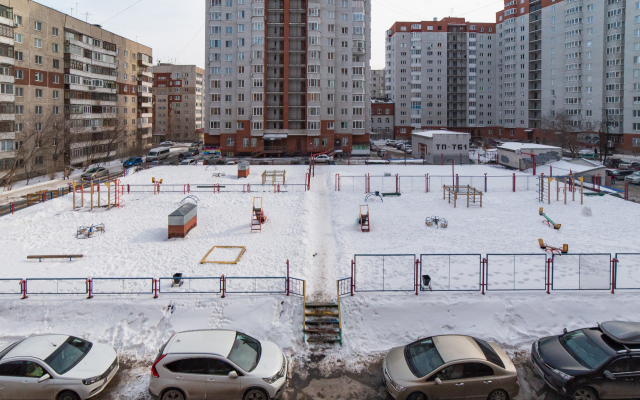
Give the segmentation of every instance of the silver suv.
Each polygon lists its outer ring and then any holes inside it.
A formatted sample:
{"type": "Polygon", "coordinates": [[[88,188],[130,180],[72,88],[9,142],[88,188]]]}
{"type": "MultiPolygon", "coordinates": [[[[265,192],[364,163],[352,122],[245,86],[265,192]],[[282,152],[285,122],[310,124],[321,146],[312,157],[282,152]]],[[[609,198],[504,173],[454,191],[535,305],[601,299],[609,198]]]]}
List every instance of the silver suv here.
{"type": "Polygon", "coordinates": [[[278,398],[285,391],[287,375],[287,360],[282,351],[275,343],[257,340],[241,332],[218,330],[184,331],[174,335],[161,348],[151,370],[152,376],[149,383],[149,392],[154,399],[167,400],[182,400],[218,398],[228,400],[266,400],[278,398]]]}

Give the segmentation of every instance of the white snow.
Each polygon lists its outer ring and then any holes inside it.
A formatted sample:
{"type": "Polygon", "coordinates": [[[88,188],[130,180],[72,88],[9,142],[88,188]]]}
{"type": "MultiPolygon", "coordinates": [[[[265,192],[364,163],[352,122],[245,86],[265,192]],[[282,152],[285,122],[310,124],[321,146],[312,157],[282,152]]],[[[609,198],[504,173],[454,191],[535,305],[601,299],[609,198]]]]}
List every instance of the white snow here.
{"type": "MultiPolygon", "coordinates": [[[[608,256],[578,258],[577,254],[639,253],[637,205],[611,196],[585,197],[583,206],[578,201],[538,203],[537,178],[516,171],[516,192],[512,192],[513,171],[489,166],[434,166],[374,165],[364,166],[316,165],[310,193],[303,190],[308,166],[253,166],[248,179],[237,179],[237,166],[217,166],[226,176],[213,178],[214,169],[201,166],[162,166],[123,177],[120,182],[133,192],[122,196],[121,208],[72,211],[72,196],[55,199],[0,218],[1,278],[83,278],[77,281],[30,281],[29,292],[62,290],[84,292],[84,278],[146,278],[138,281],[94,281],[94,291],[105,293],[121,288],[146,291],[143,295],[116,296],[101,294],[88,301],[85,295],[33,295],[21,301],[18,294],[2,295],[0,321],[6,328],[0,334],[1,343],[36,333],[55,332],[71,333],[114,345],[135,367],[128,382],[122,384],[122,394],[144,394],[149,364],[161,344],[177,331],[206,328],[238,329],[278,344],[298,363],[311,353],[302,340],[302,300],[294,296],[229,294],[223,300],[218,293],[219,279],[187,280],[183,287],[171,289],[168,280],[163,281],[159,298],[152,299],[150,278],[166,278],[179,271],[186,277],[285,277],[288,258],[292,276],[306,280],[308,299],[336,299],[336,280],[349,277],[354,254],[405,254],[387,259],[360,257],[356,269],[357,288],[413,289],[414,258],[426,253],[421,267],[432,272],[433,292],[405,293],[358,292],[354,297],[342,296],[344,346],[327,350],[326,368],[339,359],[357,371],[368,359],[422,336],[444,333],[465,333],[496,342],[512,351],[528,349],[535,338],[612,319],[640,320],[640,311],[634,291],[558,291],[558,287],[608,289],[608,256]],[[186,183],[198,200],[198,225],[183,239],[167,239],[167,216],[181,204],[186,183]],[[457,209],[442,198],[442,184],[450,185],[458,173],[459,183],[483,190],[486,172],[488,185],[481,208],[459,198],[457,209]],[[544,252],[538,247],[538,237],[553,246],[569,245],[570,255],[556,258],[555,292],[545,294],[544,252]],[[488,255],[490,268],[489,289],[525,288],[539,291],[515,292],[441,292],[436,289],[477,287],[480,273],[468,263],[488,255]],[[356,220],[365,196],[365,174],[370,174],[371,191],[394,192],[399,173],[401,197],[369,198],[371,233],[362,233],[356,220]],[[238,264],[199,264],[213,245],[247,247],[238,264]],[[260,233],[250,233],[252,198],[262,197],[267,220],[260,233]],[[287,183],[279,188],[260,185],[263,170],[286,169],[287,183]],[[27,261],[27,254],[85,254],[79,261],[27,261]],[[106,233],[90,239],[75,239],[77,227],[105,223],[106,233]],[[449,221],[446,229],[425,226],[425,218],[436,215],[449,221]],[[538,207],[563,227],[557,231],[542,223],[538,207]],[[154,195],[151,178],[162,179],[160,194],[154,195]],[[340,174],[341,191],[335,191],[336,174],[340,174]],[[474,256],[431,256],[437,254],[470,254],[474,256]],[[212,289],[214,294],[185,294],[212,289]],[[533,254],[515,258],[498,254],[533,254]],[[426,173],[430,180],[429,193],[425,193],[426,173]],[[583,215],[585,205],[592,210],[592,216],[583,215]],[[578,280],[577,268],[582,268],[584,280],[578,280]],[[220,184],[220,193],[214,193],[213,184],[220,184]]],[[[620,256],[618,288],[640,288],[639,256],[620,256]]],[[[229,279],[226,289],[283,288],[283,279],[262,283],[249,279],[229,279]]],[[[0,282],[0,292],[19,290],[18,281],[0,282]]]]}

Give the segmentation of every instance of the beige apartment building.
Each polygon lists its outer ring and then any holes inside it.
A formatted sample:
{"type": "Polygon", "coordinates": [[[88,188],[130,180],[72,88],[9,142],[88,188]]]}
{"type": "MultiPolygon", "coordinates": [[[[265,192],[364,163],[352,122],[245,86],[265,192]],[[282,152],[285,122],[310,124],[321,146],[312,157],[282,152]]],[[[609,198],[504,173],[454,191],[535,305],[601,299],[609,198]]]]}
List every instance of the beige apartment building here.
{"type": "Polygon", "coordinates": [[[160,63],[154,67],[154,101],[155,107],[153,127],[153,134],[154,142],[158,143],[167,140],[179,142],[203,141],[203,127],[204,122],[203,113],[204,85],[204,70],[194,65],[176,65],[168,63],[160,63]]]}
{"type": "Polygon", "coordinates": [[[32,1],[24,0],[0,0],[0,36],[0,65],[0,71],[12,71],[13,81],[6,75],[1,75],[4,79],[6,96],[2,98],[7,124],[3,125],[0,152],[0,179],[8,174],[17,179],[58,171],[67,166],[80,166],[108,160],[131,153],[141,153],[151,145],[153,111],[152,102],[152,52],[150,48],[32,1]]]}
{"type": "Polygon", "coordinates": [[[381,70],[371,70],[370,76],[369,87],[370,95],[371,99],[380,99],[385,98],[385,69],[381,70]]]}

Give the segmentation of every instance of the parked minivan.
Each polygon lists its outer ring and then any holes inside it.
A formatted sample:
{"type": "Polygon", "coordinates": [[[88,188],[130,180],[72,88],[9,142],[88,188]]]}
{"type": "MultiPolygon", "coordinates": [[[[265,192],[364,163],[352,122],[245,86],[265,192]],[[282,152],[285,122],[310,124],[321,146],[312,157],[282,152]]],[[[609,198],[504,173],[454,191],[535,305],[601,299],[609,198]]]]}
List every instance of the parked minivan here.
{"type": "Polygon", "coordinates": [[[165,159],[169,157],[170,153],[170,149],[166,147],[158,147],[160,148],[155,148],[150,150],[146,158],[146,161],[149,162],[165,159]]]}

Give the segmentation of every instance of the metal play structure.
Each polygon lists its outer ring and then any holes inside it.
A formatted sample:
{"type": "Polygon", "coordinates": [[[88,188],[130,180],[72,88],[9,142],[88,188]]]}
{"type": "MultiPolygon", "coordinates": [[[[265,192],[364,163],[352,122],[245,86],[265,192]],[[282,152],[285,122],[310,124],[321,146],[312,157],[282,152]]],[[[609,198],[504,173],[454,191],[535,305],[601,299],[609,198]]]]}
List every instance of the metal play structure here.
{"type": "Polygon", "coordinates": [[[470,199],[473,198],[473,204],[477,203],[476,202],[476,197],[479,197],[479,206],[482,207],[482,200],[483,192],[469,186],[461,186],[455,185],[451,186],[443,185],[443,199],[447,199],[447,192],[448,194],[448,202],[451,203],[451,199],[453,195],[453,199],[454,209],[457,205],[457,196],[466,196],[467,200],[466,204],[468,209],[470,205],[470,199]]]}
{"type": "Polygon", "coordinates": [[[542,249],[551,253],[552,254],[556,253],[561,254],[567,254],[568,252],[568,244],[563,244],[562,248],[554,247],[544,243],[543,239],[538,239],[539,244],[541,249],[542,249]]]}
{"type": "Polygon", "coordinates": [[[120,207],[121,200],[120,193],[120,179],[113,179],[106,181],[91,181],[87,183],[78,183],[74,181],[72,184],[73,200],[73,209],[74,211],[85,207],[85,189],[87,189],[87,194],[89,197],[89,206],[91,211],[95,207],[105,207],[110,210],[113,207],[120,207]],[[103,205],[101,202],[101,185],[105,186],[107,190],[107,204],[103,205]]]}
{"type": "Polygon", "coordinates": [[[367,205],[360,205],[360,209],[359,216],[357,221],[360,225],[360,228],[362,232],[370,232],[370,225],[369,206],[367,205]]]}
{"type": "Polygon", "coordinates": [[[262,197],[254,197],[253,200],[252,211],[251,228],[251,232],[261,232],[262,224],[266,221],[267,217],[264,213],[262,202],[262,197]]]}
{"type": "Polygon", "coordinates": [[[271,184],[275,184],[280,183],[284,185],[286,181],[286,170],[277,170],[269,171],[265,170],[262,174],[262,185],[266,185],[264,184],[267,183],[267,179],[270,178],[271,182],[271,184]]]}
{"type": "Polygon", "coordinates": [[[88,238],[105,233],[105,228],[104,224],[99,224],[95,225],[88,226],[82,226],[77,229],[76,238],[81,239],[88,238]]]}
{"type": "Polygon", "coordinates": [[[376,192],[370,192],[366,194],[365,198],[365,202],[367,202],[369,198],[373,196],[375,197],[379,197],[383,203],[383,197],[379,191],[374,191],[376,192]]]}
{"type": "Polygon", "coordinates": [[[560,201],[560,193],[563,193],[564,204],[567,204],[568,193],[571,193],[571,201],[575,201],[576,193],[579,189],[575,186],[579,181],[580,204],[583,204],[584,192],[584,177],[574,178],[573,175],[561,177],[547,177],[543,174],[541,174],[539,179],[538,188],[538,200],[543,203],[551,204],[552,192],[552,180],[556,181],[555,193],[556,201],[560,201]]]}
{"type": "Polygon", "coordinates": [[[427,217],[425,221],[425,224],[430,227],[435,226],[439,229],[439,227],[446,228],[448,227],[448,223],[446,219],[437,216],[433,216],[431,217],[427,217]]]}
{"type": "Polygon", "coordinates": [[[543,211],[543,207],[540,207],[539,210],[539,215],[543,216],[545,219],[546,220],[541,222],[544,223],[545,223],[551,227],[552,227],[557,230],[559,230],[561,226],[561,224],[557,224],[548,217],[543,211]]]}

